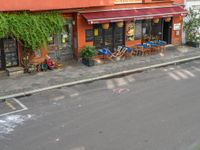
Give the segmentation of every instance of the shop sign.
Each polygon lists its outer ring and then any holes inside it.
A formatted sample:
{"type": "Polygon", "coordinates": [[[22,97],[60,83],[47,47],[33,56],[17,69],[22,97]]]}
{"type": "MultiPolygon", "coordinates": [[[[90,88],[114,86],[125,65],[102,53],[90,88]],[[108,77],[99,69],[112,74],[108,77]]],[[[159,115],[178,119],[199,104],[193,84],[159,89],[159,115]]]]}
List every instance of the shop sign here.
{"type": "Polygon", "coordinates": [[[174,24],[174,30],[180,30],[181,28],[181,23],[176,23],[178,24],[174,24]]]}
{"type": "Polygon", "coordinates": [[[115,0],[114,4],[115,3],[116,4],[120,4],[123,3],[121,4],[126,3],[142,3],[142,0],[115,0]]]}
{"type": "Polygon", "coordinates": [[[135,27],[135,23],[133,22],[128,22],[126,25],[126,36],[128,41],[133,41],[134,39],[135,27]]]}

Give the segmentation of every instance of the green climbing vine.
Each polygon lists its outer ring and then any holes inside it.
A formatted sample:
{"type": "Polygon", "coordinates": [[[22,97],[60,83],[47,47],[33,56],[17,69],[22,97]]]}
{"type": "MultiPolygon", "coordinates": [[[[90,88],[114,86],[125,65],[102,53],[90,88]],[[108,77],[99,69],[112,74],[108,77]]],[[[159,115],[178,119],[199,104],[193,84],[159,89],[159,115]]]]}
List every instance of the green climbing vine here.
{"type": "Polygon", "coordinates": [[[191,8],[189,8],[187,17],[186,17],[184,21],[184,25],[183,28],[186,33],[186,40],[192,42],[199,42],[200,44],[200,8],[199,10],[195,10],[191,8]]]}
{"type": "Polygon", "coordinates": [[[42,46],[47,42],[49,37],[55,34],[62,32],[64,24],[64,19],[62,16],[55,12],[41,13],[37,13],[33,14],[24,12],[22,13],[8,14],[4,13],[0,13],[0,38],[2,38],[6,36],[10,36],[14,38],[19,42],[23,44],[23,46],[27,49],[33,50],[33,51],[38,49],[42,46]]]}

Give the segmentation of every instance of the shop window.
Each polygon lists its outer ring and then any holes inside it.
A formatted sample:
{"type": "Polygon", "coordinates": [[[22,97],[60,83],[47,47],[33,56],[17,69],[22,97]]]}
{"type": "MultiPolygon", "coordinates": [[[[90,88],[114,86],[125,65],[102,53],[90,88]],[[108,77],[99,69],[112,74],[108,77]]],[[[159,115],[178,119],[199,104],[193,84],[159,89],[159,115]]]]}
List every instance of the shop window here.
{"type": "Polygon", "coordinates": [[[118,46],[122,46],[124,43],[124,35],[123,37],[124,33],[124,28],[123,27],[119,27],[115,22],[114,33],[114,38],[113,36],[114,42],[114,46],[115,50],[118,46]]]}
{"type": "Polygon", "coordinates": [[[85,34],[86,38],[85,36],[86,42],[90,42],[93,41],[93,30],[91,29],[87,29],[89,30],[85,30],[85,34]]]}
{"type": "Polygon", "coordinates": [[[107,48],[112,51],[113,51],[119,46],[123,45],[124,43],[124,27],[119,25],[116,24],[118,23],[110,23],[108,29],[103,29],[101,24],[94,25],[93,28],[94,39],[93,42],[94,45],[97,49],[102,48],[107,48]]]}
{"type": "Polygon", "coordinates": [[[142,23],[142,37],[144,42],[149,41],[150,41],[151,37],[151,20],[143,20],[142,23]]]}
{"type": "Polygon", "coordinates": [[[142,38],[142,21],[136,21],[135,24],[135,40],[141,40],[142,38]]]}
{"type": "Polygon", "coordinates": [[[113,48],[113,29],[110,25],[109,29],[104,30],[104,44],[105,48],[107,48],[111,50],[112,52],[113,48]]]}
{"type": "Polygon", "coordinates": [[[72,33],[73,31],[72,18],[67,18],[69,19],[66,19],[63,32],[59,34],[54,35],[50,37],[49,38],[48,46],[49,52],[48,51],[49,56],[56,60],[57,61],[61,61],[65,59],[66,55],[72,55],[72,33]]]}
{"type": "Polygon", "coordinates": [[[159,22],[155,23],[156,22],[152,21],[152,33],[151,31],[152,36],[152,40],[155,40],[162,39],[162,19],[159,19],[159,22]]]}
{"type": "Polygon", "coordinates": [[[102,48],[103,44],[103,40],[102,31],[104,29],[102,29],[100,24],[96,24],[98,25],[94,25],[93,29],[94,27],[93,31],[94,37],[93,43],[94,41],[94,45],[98,50],[98,48],[102,48]]]}

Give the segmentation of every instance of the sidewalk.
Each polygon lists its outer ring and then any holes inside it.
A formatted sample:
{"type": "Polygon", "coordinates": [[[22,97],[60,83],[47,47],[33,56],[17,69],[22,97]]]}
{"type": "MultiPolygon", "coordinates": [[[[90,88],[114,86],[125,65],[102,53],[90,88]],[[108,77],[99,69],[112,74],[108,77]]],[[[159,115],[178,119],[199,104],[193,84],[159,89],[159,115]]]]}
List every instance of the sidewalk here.
{"type": "Polygon", "coordinates": [[[51,71],[44,72],[40,72],[36,74],[32,75],[28,74],[24,74],[23,76],[17,77],[0,77],[0,97],[13,94],[34,90],[38,90],[45,87],[54,86],[59,84],[68,83],[76,81],[98,77],[104,75],[116,73],[148,66],[176,61],[183,59],[188,59],[196,56],[200,56],[200,49],[190,47],[182,46],[179,47],[167,48],[163,56],[156,54],[144,57],[140,56],[136,56],[129,59],[112,62],[106,63],[108,64],[99,65],[92,67],[88,67],[74,60],[69,61],[68,65],[63,69],[59,69],[51,71]]]}

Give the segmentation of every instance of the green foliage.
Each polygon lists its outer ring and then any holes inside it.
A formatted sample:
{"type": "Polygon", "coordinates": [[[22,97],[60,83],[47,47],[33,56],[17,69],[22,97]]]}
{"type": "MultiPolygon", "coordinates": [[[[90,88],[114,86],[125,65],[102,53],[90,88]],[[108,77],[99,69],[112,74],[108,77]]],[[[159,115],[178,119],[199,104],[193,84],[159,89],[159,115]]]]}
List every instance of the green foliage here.
{"type": "Polygon", "coordinates": [[[200,42],[200,10],[194,10],[191,8],[189,8],[187,17],[186,17],[184,21],[184,25],[183,28],[186,33],[186,40],[192,42],[200,42]]]}
{"type": "Polygon", "coordinates": [[[82,50],[81,48],[81,53],[80,53],[82,58],[91,58],[95,56],[96,56],[97,52],[95,47],[91,46],[85,46],[82,50]]]}
{"type": "Polygon", "coordinates": [[[32,14],[24,12],[22,13],[10,14],[0,13],[0,38],[7,36],[5,35],[10,36],[14,38],[19,42],[23,44],[23,46],[27,49],[33,50],[33,51],[38,49],[42,46],[48,41],[48,37],[52,36],[54,34],[59,33],[63,30],[64,22],[64,18],[57,13],[53,12],[45,13],[38,13],[32,14]]]}

